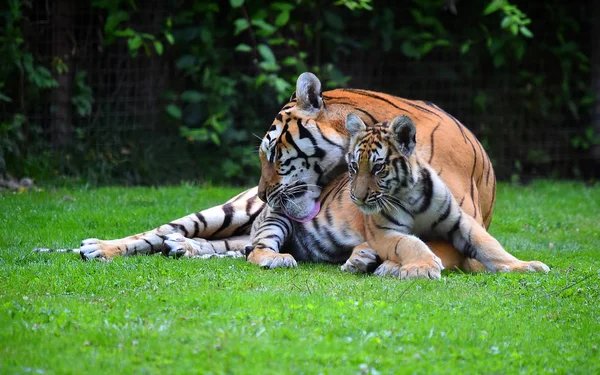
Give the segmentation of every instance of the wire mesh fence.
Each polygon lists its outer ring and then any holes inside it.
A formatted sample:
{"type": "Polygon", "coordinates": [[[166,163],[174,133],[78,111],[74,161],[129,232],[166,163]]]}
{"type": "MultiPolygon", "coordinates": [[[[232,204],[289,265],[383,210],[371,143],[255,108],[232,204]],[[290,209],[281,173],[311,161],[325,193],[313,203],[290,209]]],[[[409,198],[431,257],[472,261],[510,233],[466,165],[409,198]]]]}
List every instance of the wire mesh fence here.
{"type": "MultiPolygon", "coordinates": [[[[36,104],[28,108],[28,117],[57,148],[49,151],[69,152],[70,148],[89,148],[95,151],[85,155],[101,172],[103,163],[114,169],[116,159],[123,160],[123,169],[118,173],[131,173],[132,182],[141,182],[131,167],[153,169],[187,161],[185,141],[180,135],[177,127],[165,120],[163,94],[177,85],[181,77],[174,78],[173,63],[159,56],[142,54],[132,59],[125,41],[119,40],[108,46],[103,31],[106,20],[104,15],[88,3],[75,0],[51,1],[37,0],[26,11],[32,30],[27,31],[27,42],[44,62],[60,71],[61,66],[67,67],[57,74],[58,87],[48,94],[35,98],[36,104]],[[79,115],[74,100],[81,92],[80,82],[91,89],[93,103],[84,117],[79,115]],[[134,156],[145,160],[141,163],[130,162],[134,156]]],[[[461,53],[439,50],[420,60],[413,60],[400,55],[392,61],[381,61],[372,53],[357,54],[350,60],[340,63],[338,69],[351,78],[348,86],[386,92],[407,98],[428,100],[437,104],[465,124],[482,142],[492,159],[499,177],[506,179],[515,174],[537,176],[573,176],[573,162],[591,160],[588,154],[574,148],[571,141],[581,131],[562,120],[554,121],[551,128],[524,103],[516,105],[520,88],[515,82],[519,72],[518,66],[496,73],[493,80],[489,79],[490,71],[481,69],[470,72],[459,72],[461,53]],[[493,103],[485,93],[491,90],[495,93],[493,103]]],[[[138,30],[150,33],[158,33],[167,11],[164,1],[145,1],[130,23],[138,30]]],[[[266,130],[277,109],[263,114],[266,130]]],[[[231,69],[248,69],[249,61],[238,61],[231,69]]],[[[532,69],[543,72],[546,68],[543,60],[532,69]]]]}

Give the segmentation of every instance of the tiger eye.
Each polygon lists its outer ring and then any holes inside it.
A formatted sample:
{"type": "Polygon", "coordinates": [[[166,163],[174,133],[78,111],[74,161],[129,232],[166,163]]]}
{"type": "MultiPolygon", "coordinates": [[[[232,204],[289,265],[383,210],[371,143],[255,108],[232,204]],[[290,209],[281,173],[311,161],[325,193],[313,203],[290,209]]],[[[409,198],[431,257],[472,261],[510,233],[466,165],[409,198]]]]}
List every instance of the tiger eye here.
{"type": "Polygon", "coordinates": [[[382,163],[375,163],[372,168],[372,172],[376,174],[380,173],[384,168],[385,165],[382,163]]]}

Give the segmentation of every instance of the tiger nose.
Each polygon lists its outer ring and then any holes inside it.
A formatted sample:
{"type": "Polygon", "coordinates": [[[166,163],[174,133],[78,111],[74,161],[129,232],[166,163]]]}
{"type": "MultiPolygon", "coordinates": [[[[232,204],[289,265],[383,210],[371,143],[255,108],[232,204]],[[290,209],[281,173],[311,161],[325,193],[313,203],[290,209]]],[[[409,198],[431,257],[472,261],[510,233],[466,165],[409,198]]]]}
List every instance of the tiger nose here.
{"type": "Polygon", "coordinates": [[[368,191],[362,192],[352,191],[352,195],[355,199],[356,204],[360,205],[364,204],[368,196],[368,191]]]}

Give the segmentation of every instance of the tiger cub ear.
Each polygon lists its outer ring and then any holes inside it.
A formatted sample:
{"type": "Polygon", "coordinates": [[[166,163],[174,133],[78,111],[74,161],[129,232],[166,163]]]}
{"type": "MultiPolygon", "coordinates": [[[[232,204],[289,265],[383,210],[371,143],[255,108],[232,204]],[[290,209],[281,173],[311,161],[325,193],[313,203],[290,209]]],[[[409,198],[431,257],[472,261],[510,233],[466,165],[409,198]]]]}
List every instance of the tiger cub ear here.
{"type": "Polygon", "coordinates": [[[323,104],[321,89],[321,83],[317,77],[313,73],[305,72],[300,75],[297,80],[296,91],[297,104],[295,105],[300,109],[308,111],[317,111],[321,109],[323,104]]]}
{"type": "Polygon", "coordinates": [[[360,132],[364,131],[366,130],[366,126],[365,124],[359,116],[353,113],[349,113],[346,118],[346,128],[349,132],[351,136],[352,137],[353,137],[360,132]]]}
{"type": "Polygon", "coordinates": [[[390,132],[394,135],[396,140],[400,146],[400,151],[406,156],[410,156],[414,151],[416,144],[416,127],[413,121],[409,117],[402,115],[397,117],[390,123],[389,128],[390,132]]]}

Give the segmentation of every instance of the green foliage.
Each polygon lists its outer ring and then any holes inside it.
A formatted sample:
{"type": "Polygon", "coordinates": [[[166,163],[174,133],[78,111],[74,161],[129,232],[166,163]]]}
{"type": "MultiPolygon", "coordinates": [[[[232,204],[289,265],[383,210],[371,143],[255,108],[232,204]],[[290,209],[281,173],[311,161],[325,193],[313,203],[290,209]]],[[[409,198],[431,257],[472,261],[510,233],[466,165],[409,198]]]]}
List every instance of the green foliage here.
{"type": "MultiPolygon", "coordinates": [[[[132,59],[153,59],[166,67],[167,89],[159,94],[163,117],[158,121],[180,138],[178,143],[165,140],[166,135],[155,136],[147,147],[139,142],[144,134],[125,131],[97,121],[98,117],[120,110],[117,104],[106,105],[83,69],[76,70],[65,56],[42,57],[25,41],[24,30],[31,29],[22,13],[29,3],[12,0],[0,7],[0,15],[4,20],[0,34],[0,107],[6,115],[1,120],[4,136],[0,158],[9,159],[8,169],[19,175],[27,172],[40,175],[45,173],[48,161],[40,163],[41,150],[48,150],[52,137],[41,133],[51,130],[52,124],[39,124],[30,119],[30,113],[49,115],[55,109],[52,95],[58,84],[57,77],[70,74],[72,86],[73,150],[55,155],[57,165],[50,167],[51,172],[91,176],[98,181],[108,181],[115,176],[136,174],[130,182],[152,182],[162,179],[149,174],[171,163],[150,150],[162,150],[165,143],[171,144],[167,154],[177,155],[181,165],[190,165],[197,178],[241,184],[255,182],[259,174],[259,164],[253,150],[275,114],[291,95],[298,73],[313,70],[321,79],[325,89],[347,86],[351,80],[349,71],[391,75],[398,70],[398,63],[412,59],[424,62],[414,73],[414,85],[422,85],[417,77],[427,76],[429,80],[457,83],[479,76],[485,77],[482,87],[472,97],[472,111],[479,113],[486,123],[479,134],[492,154],[506,146],[497,137],[498,130],[515,132],[523,123],[522,111],[507,111],[501,123],[494,123],[483,115],[502,105],[527,111],[528,115],[549,124],[576,123],[576,135],[564,141],[579,150],[587,150],[597,139],[589,133],[588,119],[594,98],[589,87],[589,58],[579,29],[586,18],[558,0],[545,4],[523,3],[517,6],[506,0],[449,2],[444,0],[415,0],[409,3],[361,0],[297,1],[232,0],[228,1],[166,2],[155,30],[141,29],[138,22],[146,3],[128,0],[94,0],[90,5],[103,21],[91,34],[100,35],[101,48],[108,50],[125,47],[132,59]],[[458,56],[456,66],[449,70],[427,68],[442,56],[458,56]],[[508,73],[516,85],[514,97],[508,98],[498,89],[508,73]],[[539,59],[558,66],[554,71],[536,69],[539,59]],[[102,129],[108,147],[94,145],[102,129]],[[452,2],[459,11],[455,15],[444,7],[452,2]]],[[[549,150],[524,150],[517,156],[525,171],[528,164],[548,164],[549,150]]],[[[403,96],[412,96],[411,88],[388,80],[375,89],[403,96]]]]}
{"type": "Polygon", "coordinates": [[[4,224],[0,244],[0,373],[161,373],[308,374],[483,373],[513,374],[574,373],[594,374],[600,371],[598,357],[600,280],[598,270],[598,217],[600,186],[542,180],[526,187],[499,184],[492,233],[515,257],[545,261],[552,269],[549,274],[464,274],[445,270],[441,281],[402,282],[396,279],[346,274],[334,265],[300,264],[297,269],[263,270],[240,259],[168,259],[161,256],[137,256],[106,262],[84,262],[73,254],[31,254],[32,247],[72,247],[86,237],[117,238],[152,228],[198,209],[220,204],[241,190],[184,185],[167,188],[62,188],[24,194],[0,194],[0,222],[4,224]]]}

